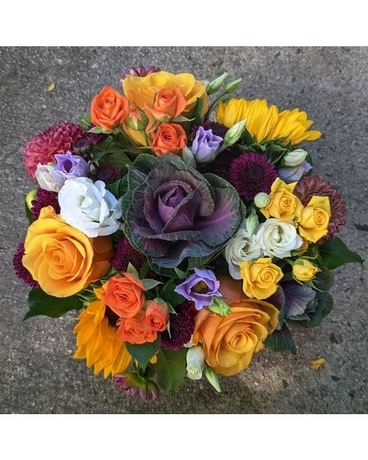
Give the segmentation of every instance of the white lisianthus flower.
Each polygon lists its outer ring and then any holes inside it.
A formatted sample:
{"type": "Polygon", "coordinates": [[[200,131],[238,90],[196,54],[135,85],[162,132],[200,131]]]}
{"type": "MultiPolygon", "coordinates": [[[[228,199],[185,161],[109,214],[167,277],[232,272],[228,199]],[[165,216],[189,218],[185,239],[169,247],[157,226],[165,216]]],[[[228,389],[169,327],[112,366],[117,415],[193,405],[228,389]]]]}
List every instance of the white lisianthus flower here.
{"type": "Polygon", "coordinates": [[[204,350],[199,346],[194,346],[196,347],[189,348],[186,355],[186,359],[187,365],[186,369],[188,377],[193,380],[198,380],[202,378],[204,368],[205,354],[204,350]]]}
{"type": "Polygon", "coordinates": [[[293,223],[284,221],[276,218],[269,218],[259,226],[255,238],[260,247],[265,255],[269,257],[276,257],[282,259],[291,255],[291,251],[300,248],[303,243],[303,239],[299,236],[293,223]]]}
{"type": "Polygon", "coordinates": [[[94,182],[85,176],[66,180],[58,195],[61,216],[67,223],[83,232],[89,237],[105,236],[113,233],[119,229],[120,225],[118,221],[121,216],[121,204],[110,191],[106,190],[104,181],[98,181],[94,182]]]}
{"type": "Polygon", "coordinates": [[[250,235],[245,227],[241,227],[232,238],[228,241],[224,251],[224,256],[227,262],[230,275],[235,279],[241,279],[239,263],[250,260],[255,260],[261,257],[262,253],[261,249],[255,238],[255,235],[250,235]]]}
{"type": "Polygon", "coordinates": [[[40,188],[45,190],[54,192],[58,192],[64,184],[65,180],[63,176],[60,171],[56,170],[56,163],[49,163],[43,165],[39,163],[35,172],[35,176],[40,188]]]}

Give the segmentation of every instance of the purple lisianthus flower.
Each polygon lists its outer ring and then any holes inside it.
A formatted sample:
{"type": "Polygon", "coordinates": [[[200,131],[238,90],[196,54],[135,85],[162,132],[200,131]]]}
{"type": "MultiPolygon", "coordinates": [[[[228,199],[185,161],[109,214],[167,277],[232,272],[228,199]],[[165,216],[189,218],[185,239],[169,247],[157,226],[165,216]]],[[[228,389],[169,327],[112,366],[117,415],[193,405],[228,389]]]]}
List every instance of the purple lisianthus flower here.
{"type": "Polygon", "coordinates": [[[140,154],[124,178],[122,204],[124,232],[132,245],[146,256],[152,268],[159,273],[171,274],[176,272],[173,268],[177,267],[186,271],[205,264],[220,252],[227,241],[237,230],[244,217],[244,207],[237,192],[232,185],[222,179],[211,174],[202,174],[184,163],[178,156],[169,154],[156,157],[146,154],[140,154]]]}
{"type": "Polygon", "coordinates": [[[294,167],[283,167],[278,170],[278,174],[281,179],[286,183],[299,182],[299,180],[307,174],[312,168],[312,167],[308,162],[304,161],[302,164],[294,167]]]}
{"type": "Polygon", "coordinates": [[[209,162],[214,160],[219,152],[220,146],[223,138],[212,133],[212,129],[205,130],[201,125],[196,132],[192,144],[191,149],[193,154],[195,158],[198,163],[204,163],[209,162]]]}
{"type": "Polygon", "coordinates": [[[214,296],[221,296],[219,289],[220,284],[213,271],[206,269],[201,269],[195,268],[193,274],[189,276],[186,280],[175,288],[175,292],[176,292],[184,297],[188,300],[193,302],[197,311],[212,304],[214,296]]]}
{"type": "Polygon", "coordinates": [[[60,172],[65,179],[70,179],[78,177],[87,177],[89,174],[89,166],[87,162],[81,156],[72,154],[69,150],[64,154],[55,154],[56,163],[55,170],[60,172]]]}

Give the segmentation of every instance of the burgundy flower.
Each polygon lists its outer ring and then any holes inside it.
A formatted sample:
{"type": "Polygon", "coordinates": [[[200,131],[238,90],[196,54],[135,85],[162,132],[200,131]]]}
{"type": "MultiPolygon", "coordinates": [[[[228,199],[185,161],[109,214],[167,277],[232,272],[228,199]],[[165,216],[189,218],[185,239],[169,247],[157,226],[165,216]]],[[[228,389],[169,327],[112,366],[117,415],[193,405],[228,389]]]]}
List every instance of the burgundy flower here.
{"type": "Polygon", "coordinates": [[[55,161],[54,155],[57,153],[61,154],[67,152],[68,150],[74,153],[74,145],[78,139],[82,137],[85,133],[83,129],[80,125],[72,123],[60,123],[40,133],[32,139],[25,145],[23,158],[25,167],[30,176],[35,177],[35,173],[38,163],[45,164],[55,161]]]}
{"type": "Polygon", "coordinates": [[[150,65],[148,66],[142,66],[132,67],[129,69],[127,73],[123,74],[122,79],[123,80],[128,76],[133,76],[142,77],[147,76],[147,75],[152,73],[159,72],[161,69],[157,67],[150,65]]]}
{"type": "Polygon", "coordinates": [[[161,335],[161,346],[165,349],[178,350],[183,347],[183,345],[189,342],[194,330],[194,318],[196,311],[194,308],[194,303],[188,300],[176,308],[176,313],[169,313],[170,334],[165,330],[161,335]]]}
{"type": "Polygon", "coordinates": [[[24,254],[24,243],[20,243],[13,257],[13,265],[16,275],[26,284],[32,288],[38,288],[39,286],[38,282],[34,280],[32,276],[28,270],[23,266],[22,262],[22,258],[24,254]]]}
{"type": "Polygon", "coordinates": [[[118,271],[126,271],[128,266],[129,262],[138,270],[140,269],[146,260],[145,255],[138,251],[130,245],[129,241],[125,236],[120,242],[116,244],[113,258],[110,261],[111,265],[118,271]]]}
{"type": "Polygon", "coordinates": [[[56,213],[59,214],[60,208],[58,201],[58,195],[56,192],[50,191],[43,189],[38,189],[36,194],[36,198],[31,201],[31,213],[34,220],[38,219],[40,212],[42,208],[50,205],[54,208],[56,213]]]}
{"type": "Polygon", "coordinates": [[[277,177],[277,171],[274,165],[268,162],[266,155],[253,153],[243,153],[231,163],[229,174],[229,179],[236,189],[241,197],[246,201],[252,201],[255,195],[260,192],[269,193],[273,182],[277,177]]]}
{"type": "Polygon", "coordinates": [[[107,184],[112,183],[117,179],[120,173],[120,169],[117,165],[106,163],[104,163],[98,167],[94,175],[94,180],[101,180],[107,184]]]}
{"type": "Polygon", "coordinates": [[[335,233],[339,233],[346,222],[347,208],[346,204],[338,190],[333,188],[329,182],[324,181],[322,177],[318,175],[314,176],[304,176],[296,186],[293,193],[299,198],[305,207],[313,196],[325,196],[329,197],[331,210],[331,215],[328,227],[328,231],[327,235],[319,240],[317,244],[322,244],[327,241],[333,239],[335,233]]]}

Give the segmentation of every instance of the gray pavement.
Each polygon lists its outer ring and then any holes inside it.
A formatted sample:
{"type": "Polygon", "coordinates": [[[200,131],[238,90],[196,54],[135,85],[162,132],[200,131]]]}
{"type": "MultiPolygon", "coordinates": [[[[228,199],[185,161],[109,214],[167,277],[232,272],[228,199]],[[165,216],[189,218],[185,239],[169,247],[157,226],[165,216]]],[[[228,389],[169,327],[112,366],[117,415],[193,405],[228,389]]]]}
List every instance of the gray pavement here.
{"type": "Polygon", "coordinates": [[[221,379],[222,393],[218,395],[205,380],[199,383],[187,380],[179,390],[162,396],[157,402],[147,403],[129,399],[115,388],[110,380],[94,376],[82,361],[73,360],[74,343],[72,314],[56,320],[42,317],[21,321],[27,309],[26,301],[28,289],[13,273],[12,260],[15,249],[25,235],[26,221],[23,212],[23,199],[34,183],[26,177],[22,162],[22,148],[30,138],[57,122],[66,121],[78,122],[80,114],[88,109],[91,98],[106,84],[118,87],[121,74],[132,66],[151,64],[173,72],[191,71],[199,79],[212,79],[227,70],[233,79],[244,78],[236,94],[248,98],[264,98],[283,109],[297,107],[306,111],[323,135],[319,141],[307,145],[314,159],[315,169],[341,191],[349,209],[347,223],[341,235],[349,247],[367,260],[368,196],[368,47],[193,47],[124,47],[0,48],[0,95],[1,100],[0,137],[1,178],[0,213],[1,294],[0,351],[0,412],[4,414],[194,414],[366,414],[368,407],[368,361],[367,327],[368,319],[367,266],[347,265],[335,271],[334,308],[317,329],[293,331],[298,350],[297,355],[266,350],[258,353],[250,367],[238,376],[221,379]],[[309,360],[325,357],[326,363],[316,371],[309,368],[309,360]],[[57,84],[53,92],[46,91],[51,82],[57,84]]]}

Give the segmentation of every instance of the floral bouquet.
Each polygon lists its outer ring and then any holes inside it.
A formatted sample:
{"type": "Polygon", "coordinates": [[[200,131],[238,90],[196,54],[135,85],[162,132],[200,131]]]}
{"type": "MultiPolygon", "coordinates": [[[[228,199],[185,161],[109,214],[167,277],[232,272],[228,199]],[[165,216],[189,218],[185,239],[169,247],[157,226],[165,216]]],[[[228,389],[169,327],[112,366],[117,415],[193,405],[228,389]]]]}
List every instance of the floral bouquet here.
{"type": "Polygon", "coordinates": [[[75,310],[76,359],[85,359],[87,367],[106,378],[111,377],[118,389],[132,396],[147,400],[158,399],[159,392],[177,389],[185,378],[196,379],[206,378],[217,391],[221,391],[219,376],[232,376],[247,368],[256,353],[266,346],[276,351],[297,352],[290,325],[315,328],[330,311],[333,303],[329,290],[333,284],[333,269],[347,263],[363,263],[362,257],[349,249],[337,235],[345,223],[347,207],[338,190],[318,175],[314,175],[311,154],[299,146],[304,142],[317,140],[322,133],[309,129],[313,123],[299,108],[281,111],[266,101],[231,97],[242,79],[228,82],[227,72],[212,81],[199,81],[190,73],[174,74],[151,66],[133,68],[121,78],[122,90],[106,86],[92,98],[89,112],[81,116],[80,123],[62,122],[47,129],[26,143],[23,158],[26,171],[37,183],[25,200],[29,225],[24,241],[20,243],[13,260],[16,274],[31,287],[25,319],[41,314],[56,318],[75,310]]]}

